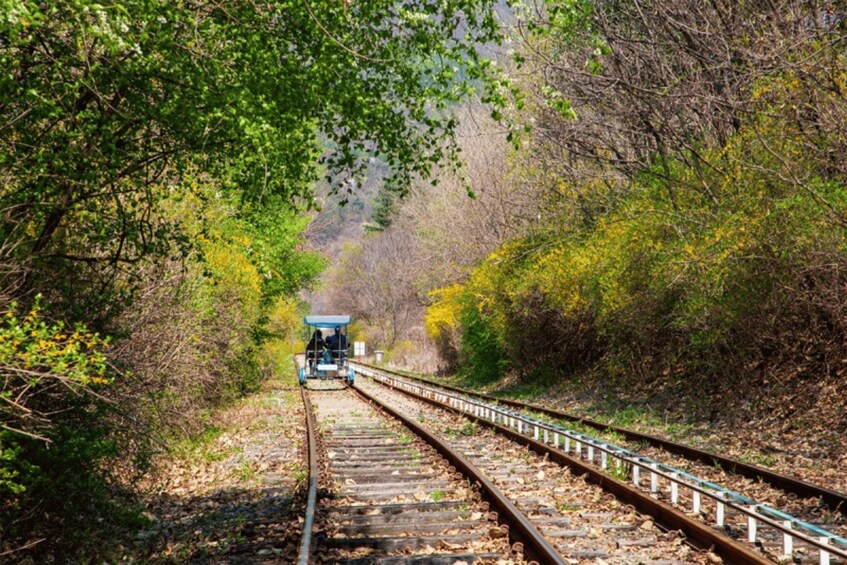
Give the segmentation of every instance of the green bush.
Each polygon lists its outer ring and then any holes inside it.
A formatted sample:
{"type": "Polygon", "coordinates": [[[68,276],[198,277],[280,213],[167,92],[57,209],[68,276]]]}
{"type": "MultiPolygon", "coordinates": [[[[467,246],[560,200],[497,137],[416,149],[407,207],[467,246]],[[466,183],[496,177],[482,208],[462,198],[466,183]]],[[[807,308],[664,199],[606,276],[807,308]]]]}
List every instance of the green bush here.
{"type": "MultiPolygon", "coordinates": [[[[132,506],[132,498],[125,496],[119,482],[108,472],[118,451],[113,432],[107,424],[103,406],[82,402],[66,407],[62,415],[55,420],[48,434],[49,444],[34,438],[6,431],[0,432],[0,449],[6,457],[1,471],[7,475],[11,473],[14,485],[0,483],[0,512],[3,516],[0,533],[5,544],[20,544],[24,541],[43,538],[41,542],[26,552],[26,557],[37,562],[55,559],[57,555],[75,555],[74,560],[83,560],[88,556],[102,555],[108,544],[104,545],[104,540],[116,540],[121,528],[136,527],[141,523],[140,511],[132,506]]],[[[3,550],[15,548],[4,544],[3,550]]]]}
{"type": "Polygon", "coordinates": [[[468,301],[463,306],[460,316],[463,329],[461,348],[460,353],[462,361],[462,373],[464,377],[474,384],[483,384],[493,382],[500,378],[509,367],[508,362],[499,343],[497,332],[490,322],[480,313],[475,304],[468,301]]]}

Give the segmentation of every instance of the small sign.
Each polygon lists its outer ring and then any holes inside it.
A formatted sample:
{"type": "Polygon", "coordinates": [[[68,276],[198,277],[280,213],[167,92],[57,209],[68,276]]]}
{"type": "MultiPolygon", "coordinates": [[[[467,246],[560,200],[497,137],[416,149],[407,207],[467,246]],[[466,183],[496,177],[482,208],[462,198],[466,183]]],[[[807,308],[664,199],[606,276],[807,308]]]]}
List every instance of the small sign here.
{"type": "Polygon", "coordinates": [[[365,342],[360,341],[356,341],[354,344],[354,356],[359,357],[365,356],[365,342]]]}
{"type": "Polygon", "coordinates": [[[338,365],[336,364],[318,364],[316,368],[320,371],[334,371],[338,370],[338,365]]]}

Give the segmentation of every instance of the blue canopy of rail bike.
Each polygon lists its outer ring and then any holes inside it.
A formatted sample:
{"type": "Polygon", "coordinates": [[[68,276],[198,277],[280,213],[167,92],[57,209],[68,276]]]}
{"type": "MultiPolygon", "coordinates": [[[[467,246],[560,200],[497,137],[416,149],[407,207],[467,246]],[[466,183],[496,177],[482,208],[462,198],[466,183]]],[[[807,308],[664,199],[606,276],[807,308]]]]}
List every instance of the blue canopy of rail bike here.
{"type": "Polygon", "coordinates": [[[318,328],[333,328],[336,326],[344,326],[349,324],[351,320],[351,316],[347,315],[306,315],[304,321],[307,325],[318,328]]]}

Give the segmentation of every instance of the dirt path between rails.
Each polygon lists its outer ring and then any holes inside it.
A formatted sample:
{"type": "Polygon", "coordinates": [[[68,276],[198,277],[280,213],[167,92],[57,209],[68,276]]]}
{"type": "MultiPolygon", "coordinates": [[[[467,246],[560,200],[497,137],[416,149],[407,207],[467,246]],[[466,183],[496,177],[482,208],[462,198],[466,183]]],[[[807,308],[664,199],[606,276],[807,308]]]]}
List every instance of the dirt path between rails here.
{"type": "Polygon", "coordinates": [[[126,544],[124,561],[199,563],[290,563],[296,560],[300,540],[303,502],[301,493],[307,470],[300,455],[303,442],[303,408],[295,376],[287,376],[266,383],[260,391],[213,415],[211,419],[214,425],[203,442],[156,462],[157,470],[144,487],[144,499],[151,524],[126,544]]]}

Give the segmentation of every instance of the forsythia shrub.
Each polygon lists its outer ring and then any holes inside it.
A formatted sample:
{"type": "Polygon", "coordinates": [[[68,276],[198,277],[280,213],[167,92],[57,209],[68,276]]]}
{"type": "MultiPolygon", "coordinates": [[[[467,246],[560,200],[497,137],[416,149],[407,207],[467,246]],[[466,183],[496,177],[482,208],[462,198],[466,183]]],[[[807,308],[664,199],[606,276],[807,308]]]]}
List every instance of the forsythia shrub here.
{"type": "MultiPolygon", "coordinates": [[[[73,406],[111,383],[114,379],[103,352],[110,342],[78,323],[71,331],[61,322],[48,322],[43,316],[42,302],[40,295],[25,315],[18,315],[15,303],[8,304],[0,322],[0,373],[2,380],[0,411],[0,490],[0,511],[6,516],[13,516],[20,500],[28,496],[44,498],[44,493],[28,492],[47,484],[57,455],[68,451],[68,445],[62,444],[61,420],[74,417],[73,406]]],[[[101,451],[94,443],[104,441],[102,437],[87,438],[80,434],[75,439],[81,443],[72,448],[77,453],[101,451]]],[[[65,482],[65,495],[71,491],[65,482]]]]}
{"type": "Polygon", "coordinates": [[[428,335],[435,344],[441,359],[446,363],[444,369],[449,372],[455,371],[458,367],[459,361],[459,339],[461,327],[461,311],[462,305],[460,300],[463,290],[463,286],[459,284],[453,284],[434,290],[428,294],[433,303],[427,307],[425,318],[425,327],[428,335]]]}
{"type": "MultiPolygon", "coordinates": [[[[569,224],[559,231],[506,242],[475,269],[459,295],[449,295],[449,304],[462,303],[463,359],[472,369],[492,376],[498,371],[484,368],[501,355],[513,366],[532,371],[533,358],[522,335],[535,335],[537,340],[550,341],[561,359],[585,359],[584,350],[601,342],[607,352],[623,353],[631,361],[648,346],[670,347],[719,371],[721,355],[742,355],[757,339],[746,330],[758,326],[753,320],[773,304],[803,300],[795,283],[847,260],[847,187],[843,181],[822,179],[803,159],[802,147],[778,121],[762,118],[717,149],[702,151],[705,160],[722,164],[707,173],[706,182],[683,163],[670,163],[670,178],[663,178],[664,171],[637,176],[614,210],[578,229],[569,224]],[[669,198],[668,183],[676,185],[675,198],[669,198]]],[[[437,301],[431,311],[433,325],[447,305],[437,301]]]]}
{"type": "Polygon", "coordinates": [[[425,328],[430,338],[437,341],[446,335],[459,329],[461,304],[459,299],[463,291],[463,286],[459,284],[453,284],[434,290],[429,293],[429,297],[433,300],[432,304],[427,308],[425,318],[425,328]]]}
{"type": "MultiPolygon", "coordinates": [[[[61,379],[71,385],[101,385],[110,383],[105,356],[100,349],[108,348],[108,339],[103,339],[96,333],[90,332],[81,324],[77,324],[73,331],[67,330],[61,322],[50,324],[41,317],[40,297],[26,316],[20,319],[15,313],[16,303],[11,303],[0,324],[0,369],[5,374],[15,374],[27,380],[28,386],[37,387],[44,378],[61,379]]],[[[5,389],[0,394],[10,400],[10,391],[5,389]]]]}

